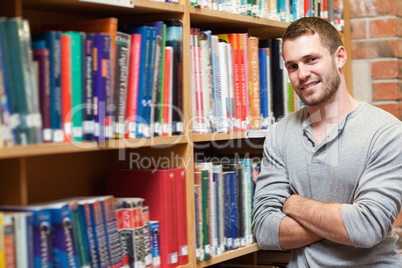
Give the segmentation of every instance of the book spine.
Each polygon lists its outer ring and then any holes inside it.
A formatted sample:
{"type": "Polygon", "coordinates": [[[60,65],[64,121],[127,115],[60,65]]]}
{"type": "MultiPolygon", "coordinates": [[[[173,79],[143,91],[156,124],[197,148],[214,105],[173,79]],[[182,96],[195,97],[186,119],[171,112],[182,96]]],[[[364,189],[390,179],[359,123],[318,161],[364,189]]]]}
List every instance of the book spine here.
{"type": "Polygon", "coordinates": [[[184,168],[177,168],[177,182],[176,186],[177,206],[178,206],[177,211],[178,238],[179,246],[179,251],[178,249],[179,254],[178,265],[184,265],[188,263],[188,246],[187,223],[187,209],[186,186],[186,174],[184,168]]]}
{"type": "Polygon", "coordinates": [[[152,267],[156,268],[160,267],[161,262],[160,259],[160,253],[159,228],[159,222],[157,221],[150,221],[149,225],[150,239],[151,244],[152,262],[152,267]]]}
{"type": "Polygon", "coordinates": [[[90,207],[91,217],[93,227],[96,249],[97,250],[99,259],[98,260],[100,268],[110,268],[110,261],[109,254],[106,241],[106,237],[104,224],[103,220],[102,209],[100,201],[95,201],[90,203],[90,207]]]}
{"type": "Polygon", "coordinates": [[[42,119],[42,129],[43,142],[51,142],[52,140],[51,122],[50,105],[50,70],[49,63],[50,65],[49,54],[49,49],[44,48],[33,49],[33,59],[38,62],[39,78],[38,76],[39,93],[40,111],[42,119]]]}
{"type": "Polygon", "coordinates": [[[62,122],[64,134],[63,142],[68,142],[72,140],[72,118],[70,113],[72,106],[71,99],[72,101],[72,76],[71,53],[71,35],[62,34],[61,37],[61,78],[62,100],[62,122]]]}
{"type": "Polygon", "coordinates": [[[13,217],[10,215],[4,215],[3,218],[3,226],[4,230],[3,234],[4,255],[4,267],[8,267],[12,268],[16,267],[15,242],[15,238],[13,217]]]}
{"type": "Polygon", "coordinates": [[[94,227],[92,221],[91,211],[90,206],[88,203],[84,202],[80,204],[79,203],[79,208],[84,215],[85,221],[85,226],[87,241],[88,246],[89,250],[89,255],[91,267],[99,268],[100,267],[99,262],[99,258],[96,246],[95,238],[94,233],[94,227]]]}
{"type": "Polygon", "coordinates": [[[70,53],[71,59],[70,58],[71,66],[71,105],[69,113],[71,113],[72,129],[72,142],[80,142],[83,140],[82,121],[82,38],[81,33],[77,32],[65,32],[64,34],[69,35],[71,40],[71,55],[70,53]]]}
{"type": "Polygon", "coordinates": [[[136,138],[137,128],[136,124],[137,118],[138,92],[139,81],[141,42],[142,37],[139,33],[135,33],[131,35],[130,53],[129,60],[129,72],[127,89],[126,110],[125,118],[127,127],[125,137],[128,138],[136,138]]]}
{"type": "Polygon", "coordinates": [[[113,133],[113,138],[120,138],[124,137],[124,126],[126,110],[126,106],[127,88],[129,68],[131,35],[121,32],[117,32],[116,37],[116,49],[114,82],[113,99],[113,103],[116,108],[112,111],[113,133]]]}
{"type": "Polygon", "coordinates": [[[94,89],[93,72],[92,70],[94,62],[93,48],[94,44],[94,34],[90,33],[86,33],[83,49],[84,52],[82,69],[83,73],[83,116],[83,121],[82,125],[83,131],[83,140],[88,141],[93,141],[94,139],[95,126],[94,125],[94,89]]]}
{"type": "Polygon", "coordinates": [[[261,120],[260,87],[259,65],[258,44],[258,38],[254,37],[250,37],[249,42],[249,57],[250,65],[249,63],[250,84],[249,82],[250,88],[250,117],[251,121],[250,126],[251,129],[261,129],[261,120]]]}
{"type": "Polygon", "coordinates": [[[80,207],[79,205],[75,203],[71,210],[72,221],[73,233],[78,259],[79,264],[81,268],[90,268],[90,261],[89,256],[90,256],[88,239],[87,238],[85,219],[84,211],[80,207]]]}
{"type": "Polygon", "coordinates": [[[173,71],[173,86],[172,99],[173,103],[172,118],[172,135],[179,135],[183,134],[184,129],[183,122],[183,117],[182,113],[183,105],[183,72],[182,68],[183,64],[182,54],[183,48],[183,26],[181,20],[174,19],[166,21],[167,28],[166,33],[166,46],[171,46],[173,49],[173,71]]]}
{"type": "Polygon", "coordinates": [[[150,214],[149,207],[144,205],[141,209],[142,232],[141,234],[143,247],[143,248],[145,263],[145,267],[152,267],[152,254],[151,250],[150,233],[150,226],[149,228],[150,222],[150,214]]]}
{"type": "Polygon", "coordinates": [[[120,240],[118,232],[117,222],[116,215],[114,207],[115,207],[115,202],[113,196],[110,196],[101,198],[101,204],[104,224],[105,234],[110,260],[111,268],[117,268],[123,266],[121,254],[121,249],[120,240]]]}

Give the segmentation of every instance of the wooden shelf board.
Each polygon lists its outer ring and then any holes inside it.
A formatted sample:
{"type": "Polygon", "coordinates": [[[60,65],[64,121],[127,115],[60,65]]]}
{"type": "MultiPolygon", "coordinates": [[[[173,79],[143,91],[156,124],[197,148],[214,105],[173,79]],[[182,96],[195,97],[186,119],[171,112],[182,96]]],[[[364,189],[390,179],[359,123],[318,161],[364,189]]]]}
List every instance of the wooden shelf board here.
{"type": "Polygon", "coordinates": [[[243,15],[226,12],[194,7],[190,7],[191,27],[198,27],[208,29],[218,30],[220,29],[225,32],[235,31],[240,32],[247,32],[253,35],[268,38],[280,37],[284,32],[289,23],[243,15]],[[213,25],[211,25],[211,21],[213,21],[213,25]]]}
{"type": "Polygon", "coordinates": [[[246,136],[245,132],[231,132],[229,133],[217,133],[197,134],[193,134],[193,142],[203,142],[212,141],[225,140],[238,139],[242,139],[246,137],[246,136]]]}
{"type": "Polygon", "coordinates": [[[207,267],[208,266],[226,261],[235,258],[255,252],[259,250],[261,250],[260,249],[256,243],[253,244],[249,246],[239,248],[235,250],[229,251],[222,254],[214,257],[208,260],[202,261],[197,263],[197,268],[207,267]]]}
{"type": "Polygon", "coordinates": [[[76,0],[23,0],[23,9],[29,9],[59,12],[63,13],[84,14],[95,14],[99,17],[112,16],[116,17],[133,14],[147,14],[184,13],[184,6],[179,4],[152,1],[148,0],[134,0],[134,8],[116,6],[93,3],[83,2],[76,0]]]}
{"type": "Polygon", "coordinates": [[[71,153],[78,153],[95,151],[128,148],[161,147],[170,147],[179,144],[183,144],[188,141],[184,135],[179,136],[144,138],[111,140],[104,142],[88,142],[66,143],[50,143],[38,144],[23,146],[16,146],[8,148],[4,148],[0,150],[0,159],[7,159],[21,157],[28,157],[44,155],[49,155],[71,153]]]}

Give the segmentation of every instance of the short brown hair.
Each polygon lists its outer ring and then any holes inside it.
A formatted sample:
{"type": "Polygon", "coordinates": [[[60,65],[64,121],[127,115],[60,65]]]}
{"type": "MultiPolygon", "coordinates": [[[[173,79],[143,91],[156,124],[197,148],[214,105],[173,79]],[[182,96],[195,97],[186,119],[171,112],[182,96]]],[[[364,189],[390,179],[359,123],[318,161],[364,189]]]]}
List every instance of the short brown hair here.
{"type": "Polygon", "coordinates": [[[292,40],[304,35],[308,34],[312,35],[316,33],[319,35],[320,41],[323,46],[328,48],[332,56],[339,46],[343,46],[343,42],[339,33],[333,25],[327,21],[321,18],[317,17],[304,17],[295,21],[289,25],[282,37],[283,43],[287,40],[292,40]]]}

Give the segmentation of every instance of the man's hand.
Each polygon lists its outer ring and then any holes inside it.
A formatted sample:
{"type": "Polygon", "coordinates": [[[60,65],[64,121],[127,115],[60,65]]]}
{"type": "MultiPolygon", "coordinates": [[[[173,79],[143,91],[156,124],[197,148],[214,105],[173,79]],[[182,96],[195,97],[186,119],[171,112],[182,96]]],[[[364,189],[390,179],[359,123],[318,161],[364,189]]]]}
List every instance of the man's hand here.
{"type": "Polygon", "coordinates": [[[348,245],[353,245],[350,239],[343,222],[341,209],[343,204],[335,203],[328,203],[306,198],[296,194],[289,197],[285,202],[282,208],[283,213],[293,219],[301,225],[317,235],[337,243],[348,245]]]}

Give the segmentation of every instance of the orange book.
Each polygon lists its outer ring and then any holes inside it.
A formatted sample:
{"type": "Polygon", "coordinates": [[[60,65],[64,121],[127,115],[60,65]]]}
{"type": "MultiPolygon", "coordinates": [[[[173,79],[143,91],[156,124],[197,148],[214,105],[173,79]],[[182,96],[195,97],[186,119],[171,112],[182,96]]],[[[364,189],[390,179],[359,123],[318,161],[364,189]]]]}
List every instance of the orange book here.
{"type": "Polygon", "coordinates": [[[118,21],[117,18],[110,17],[108,18],[104,18],[87,20],[61,23],[45,25],[42,26],[42,31],[58,30],[63,31],[79,31],[89,33],[101,33],[99,32],[110,34],[112,42],[111,43],[112,47],[111,48],[111,88],[114,89],[114,79],[116,43],[116,37],[118,25],[118,21]]]}
{"type": "Polygon", "coordinates": [[[64,142],[68,142],[72,140],[72,119],[71,115],[72,101],[71,94],[72,80],[71,57],[71,36],[66,34],[62,34],[61,37],[61,80],[62,102],[62,123],[64,134],[64,142]]]}
{"type": "Polygon", "coordinates": [[[260,90],[260,86],[259,63],[259,53],[258,48],[259,39],[256,37],[250,37],[248,41],[249,65],[249,73],[250,81],[249,85],[250,89],[250,115],[251,119],[250,126],[253,129],[261,129],[261,113],[260,90]]]}

